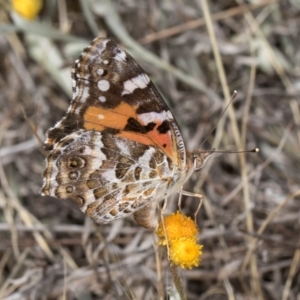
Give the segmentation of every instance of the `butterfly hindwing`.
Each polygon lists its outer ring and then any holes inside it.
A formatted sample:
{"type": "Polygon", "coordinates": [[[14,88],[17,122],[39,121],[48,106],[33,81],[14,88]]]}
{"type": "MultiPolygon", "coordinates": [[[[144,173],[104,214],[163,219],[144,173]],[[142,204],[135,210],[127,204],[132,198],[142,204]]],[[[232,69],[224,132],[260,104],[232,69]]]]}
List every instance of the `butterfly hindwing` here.
{"type": "Polygon", "coordinates": [[[159,200],[168,194],[168,189],[173,183],[166,180],[162,182],[161,177],[173,177],[173,171],[170,160],[159,148],[143,145],[103,132],[80,130],[61,140],[49,155],[47,161],[47,167],[44,174],[45,180],[42,193],[64,199],[68,198],[78,203],[82,211],[93,218],[97,222],[107,222],[113,219],[121,218],[134,212],[153,200],[159,200]]]}

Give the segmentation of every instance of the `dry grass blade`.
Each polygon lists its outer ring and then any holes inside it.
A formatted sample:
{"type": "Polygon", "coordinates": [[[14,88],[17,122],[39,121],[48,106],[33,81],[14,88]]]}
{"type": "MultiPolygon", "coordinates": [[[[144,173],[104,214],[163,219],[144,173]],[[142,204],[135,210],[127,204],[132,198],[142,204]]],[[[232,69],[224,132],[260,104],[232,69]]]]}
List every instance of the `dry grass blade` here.
{"type": "MultiPolygon", "coordinates": [[[[207,23],[203,18],[195,20],[186,22],[186,23],[175,26],[153,33],[147,35],[138,41],[142,44],[147,44],[161,39],[165,39],[177,34],[179,34],[205,25],[207,23]]],[[[219,20],[226,19],[245,12],[247,10],[251,11],[262,6],[270,5],[270,4],[278,2],[277,0],[265,0],[267,1],[262,1],[258,3],[250,4],[245,4],[219,12],[212,14],[211,18],[214,22],[219,20]]]]}
{"type": "Polygon", "coordinates": [[[288,202],[298,196],[300,196],[300,190],[290,195],[281,203],[270,212],[267,217],[259,228],[257,232],[258,237],[253,239],[252,239],[250,244],[249,249],[245,257],[245,259],[242,266],[242,272],[244,272],[254,252],[258,242],[259,238],[265,230],[268,225],[272,220],[282,209],[288,202]]]}
{"type": "Polygon", "coordinates": [[[290,268],[288,277],[283,291],[282,300],[286,300],[289,299],[290,290],[292,285],[292,281],[293,281],[296,274],[299,270],[300,266],[300,251],[298,248],[295,252],[292,263],[290,268]]]}
{"type": "Polygon", "coordinates": [[[11,293],[16,288],[13,286],[8,289],[9,283],[10,285],[10,280],[15,276],[21,267],[29,252],[29,249],[25,249],[20,255],[17,260],[10,274],[6,279],[3,284],[0,288],[0,295],[1,299],[3,299],[11,293]]]}

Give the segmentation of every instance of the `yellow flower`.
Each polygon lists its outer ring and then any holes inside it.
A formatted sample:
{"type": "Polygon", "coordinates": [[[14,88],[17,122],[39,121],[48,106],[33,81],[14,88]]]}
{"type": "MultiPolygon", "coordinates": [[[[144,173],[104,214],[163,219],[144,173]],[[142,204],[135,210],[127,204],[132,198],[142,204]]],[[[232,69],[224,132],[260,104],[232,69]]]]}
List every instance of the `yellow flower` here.
{"type": "Polygon", "coordinates": [[[184,215],[178,211],[177,212],[165,217],[160,223],[156,233],[160,239],[159,244],[163,245],[167,245],[167,239],[170,242],[175,239],[183,238],[192,239],[196,241],[197,235],[199,232],[196,224],[191,218],[184,215]],[[166,232],[164,230],[163,223],[165,227],[166,232]]]}
{"type": "Polygon", "coordinates": [[[179,240],[175,240],[171,241],[169,251],[169,256],[170,260],[174,265],[178,265],[182,267],[184,269],[188,268],[190,269],[199,265],[200,261],[200,257],[202,254],[202,250],[203,246],[196,243],[197,242],[193,239],[177,239],[179,240]]]}
{"type": "Polygon", "coordinates": [[[41,0],[11,0],[13,7],[14,10],[20,15],[25,18],[30,20],[35,18],[36,16],[40,11],[42,7],[43,3],[43,1],[41,0]]]}
{"type": "Polygon", "coordinates": [[[203,246],[197,243],[197,236],[199,231],[195,222],[191,218],[184,215],[178,211],[177,212],[165,217],[160,223],[158,228],[156,232],[159,238],[159,244],[164,246],[168,245],[169,260],[173,264],[177,266],[181,266],[183,269],[195,267],[199,265],[203,246]]]}

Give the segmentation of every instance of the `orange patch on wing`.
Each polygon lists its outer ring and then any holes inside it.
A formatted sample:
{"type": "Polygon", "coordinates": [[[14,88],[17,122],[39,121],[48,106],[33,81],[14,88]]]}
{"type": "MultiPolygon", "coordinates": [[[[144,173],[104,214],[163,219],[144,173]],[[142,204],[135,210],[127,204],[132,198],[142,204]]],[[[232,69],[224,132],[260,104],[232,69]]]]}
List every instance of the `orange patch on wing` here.
{"type": "Polygon", "coordinates": [[[150,139],[148,135],[129,131],[122,131],[115,136],[117,136],[131,140],[139,143],[151,146],[156,146],[156,144],[150,139]]]}
{"type": "Polygon", "coordinates": [[[167,133],[165,134],[160,134],[154,129],[155,130],[151,131],[146,134],[142,134],[134,132],[127,131],[123,131],[115,135],[124,138],[143,144],[151,146],[160,148],[176,165],[177,161],[177,156],[176,149],[173,149],[172,145],[172,141],[167,133]]]}
{"type": "Polygon", "coordinates": [[[158,121],[154,121],[157,122],[157,123],[154,129],[150,131],[146,134],[142,134],[134,132],[127,131],[123,131],[117,134],[117,136],[129,139],[136,142],[151,146],[158,147],[176,164],[178,159],[175,145],[173,145],[173,142],[169,133],[161,134],[157,131],[157,127],[162,123],[158,121]]]}
{"type": "Polygon", "coordinates": [[[111,128],[120,130],[124,129],[127,123],[128,118],[131,117],[136,118],[136,112],[135,108],[123,102],[113,110],[104,109],[99,107],[92,106],[87,109],[83,116],[84,120],[84,125],[83,123],[84,128],[89,130],[94,129],[102,132],[105,128],[111,128]]]}
{"type": "Polygon", "coordinates": [[[125,103],[121,101],[121,104],[112,110],[102,108],[93,106],[89,107],[86,111],[83,117],[84,119],[84,128],[88,130],[93,130],[102,131],[106,128],[111,128],[119,130],[121,132],[115,135],[124,138],[143,144],[160,148],[164,153],[170,157],[175,164],[177,161],[177,157],[176,148],[169,133],[160,134],[157,130],[157,126],[161,125],[161,121],[155,120],[156,124],[155,128],[146,134],[139,133],[130,131],[123,131],[130,117],[136,119],[136,108],[125,103]]]}
{"type": "MultiPolygon", "coordinates": [[[[154,129],[148,132],[147,134],[150,140],[152,140],[154,145],[158,146],[165,154],[169,156],[174,163],[176,164],[178,159],[177,154],[177,152],[176,145],[174,145],[171,137],[171,132],[161,133],[158,132],[157,129],[162,123],[161,119],[158,118],[153,120],[153,121],[156,125],[154,129]]],[[[138,120],[142,123],[141,124],[145,126],[144,122],[142,120],[138,120]]]]}
{"type": "Polygon", "coordinates": [[[174,152],[174,150],[172,146],[172,141],[170,135],[167,133],[163,134],[157,133],[159,132],[155,129],[161,124],[157,124],[155,128],[151,131],[147,133],[147,134],[151,140],[153,140],[156,144],[158,146],[173,160],[174,160],[173,154],[174,152]]]}
{"type": "Polygon", "coordinates": [[[89,130],[93,130],[93,129],[98,131],[102,131],[106,128],[105,127],[99,124],[89,123],[85,123],[84,126],[85,129],[89,130]]]}

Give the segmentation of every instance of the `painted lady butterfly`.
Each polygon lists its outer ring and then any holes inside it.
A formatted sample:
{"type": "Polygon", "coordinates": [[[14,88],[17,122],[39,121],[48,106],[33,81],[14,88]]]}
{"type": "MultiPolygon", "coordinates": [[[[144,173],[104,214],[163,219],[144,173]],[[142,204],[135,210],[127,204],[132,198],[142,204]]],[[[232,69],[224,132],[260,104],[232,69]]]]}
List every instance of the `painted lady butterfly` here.
{"type": "Polygon", "coordinates": [[[153,229],[158,225],[155,216],[156,202],[179,190],[193,172],[200,169],[211,153],[197,150],[187,153],[179,128],[172,114],[148,76],[127,52],[114,42],[108,39],[96,38],[83,52],[75,64],[72,74],[73,82],[73,99],[64,118],[48,131],[44,149],[51,151],[47,159],[47,165],[44,174],[44,182],[41,193],[63,199],[68,198],[77,202],[81,210],[98,223],[104,223],[133,214],[136,220],[141,226],[153,229]]]}

